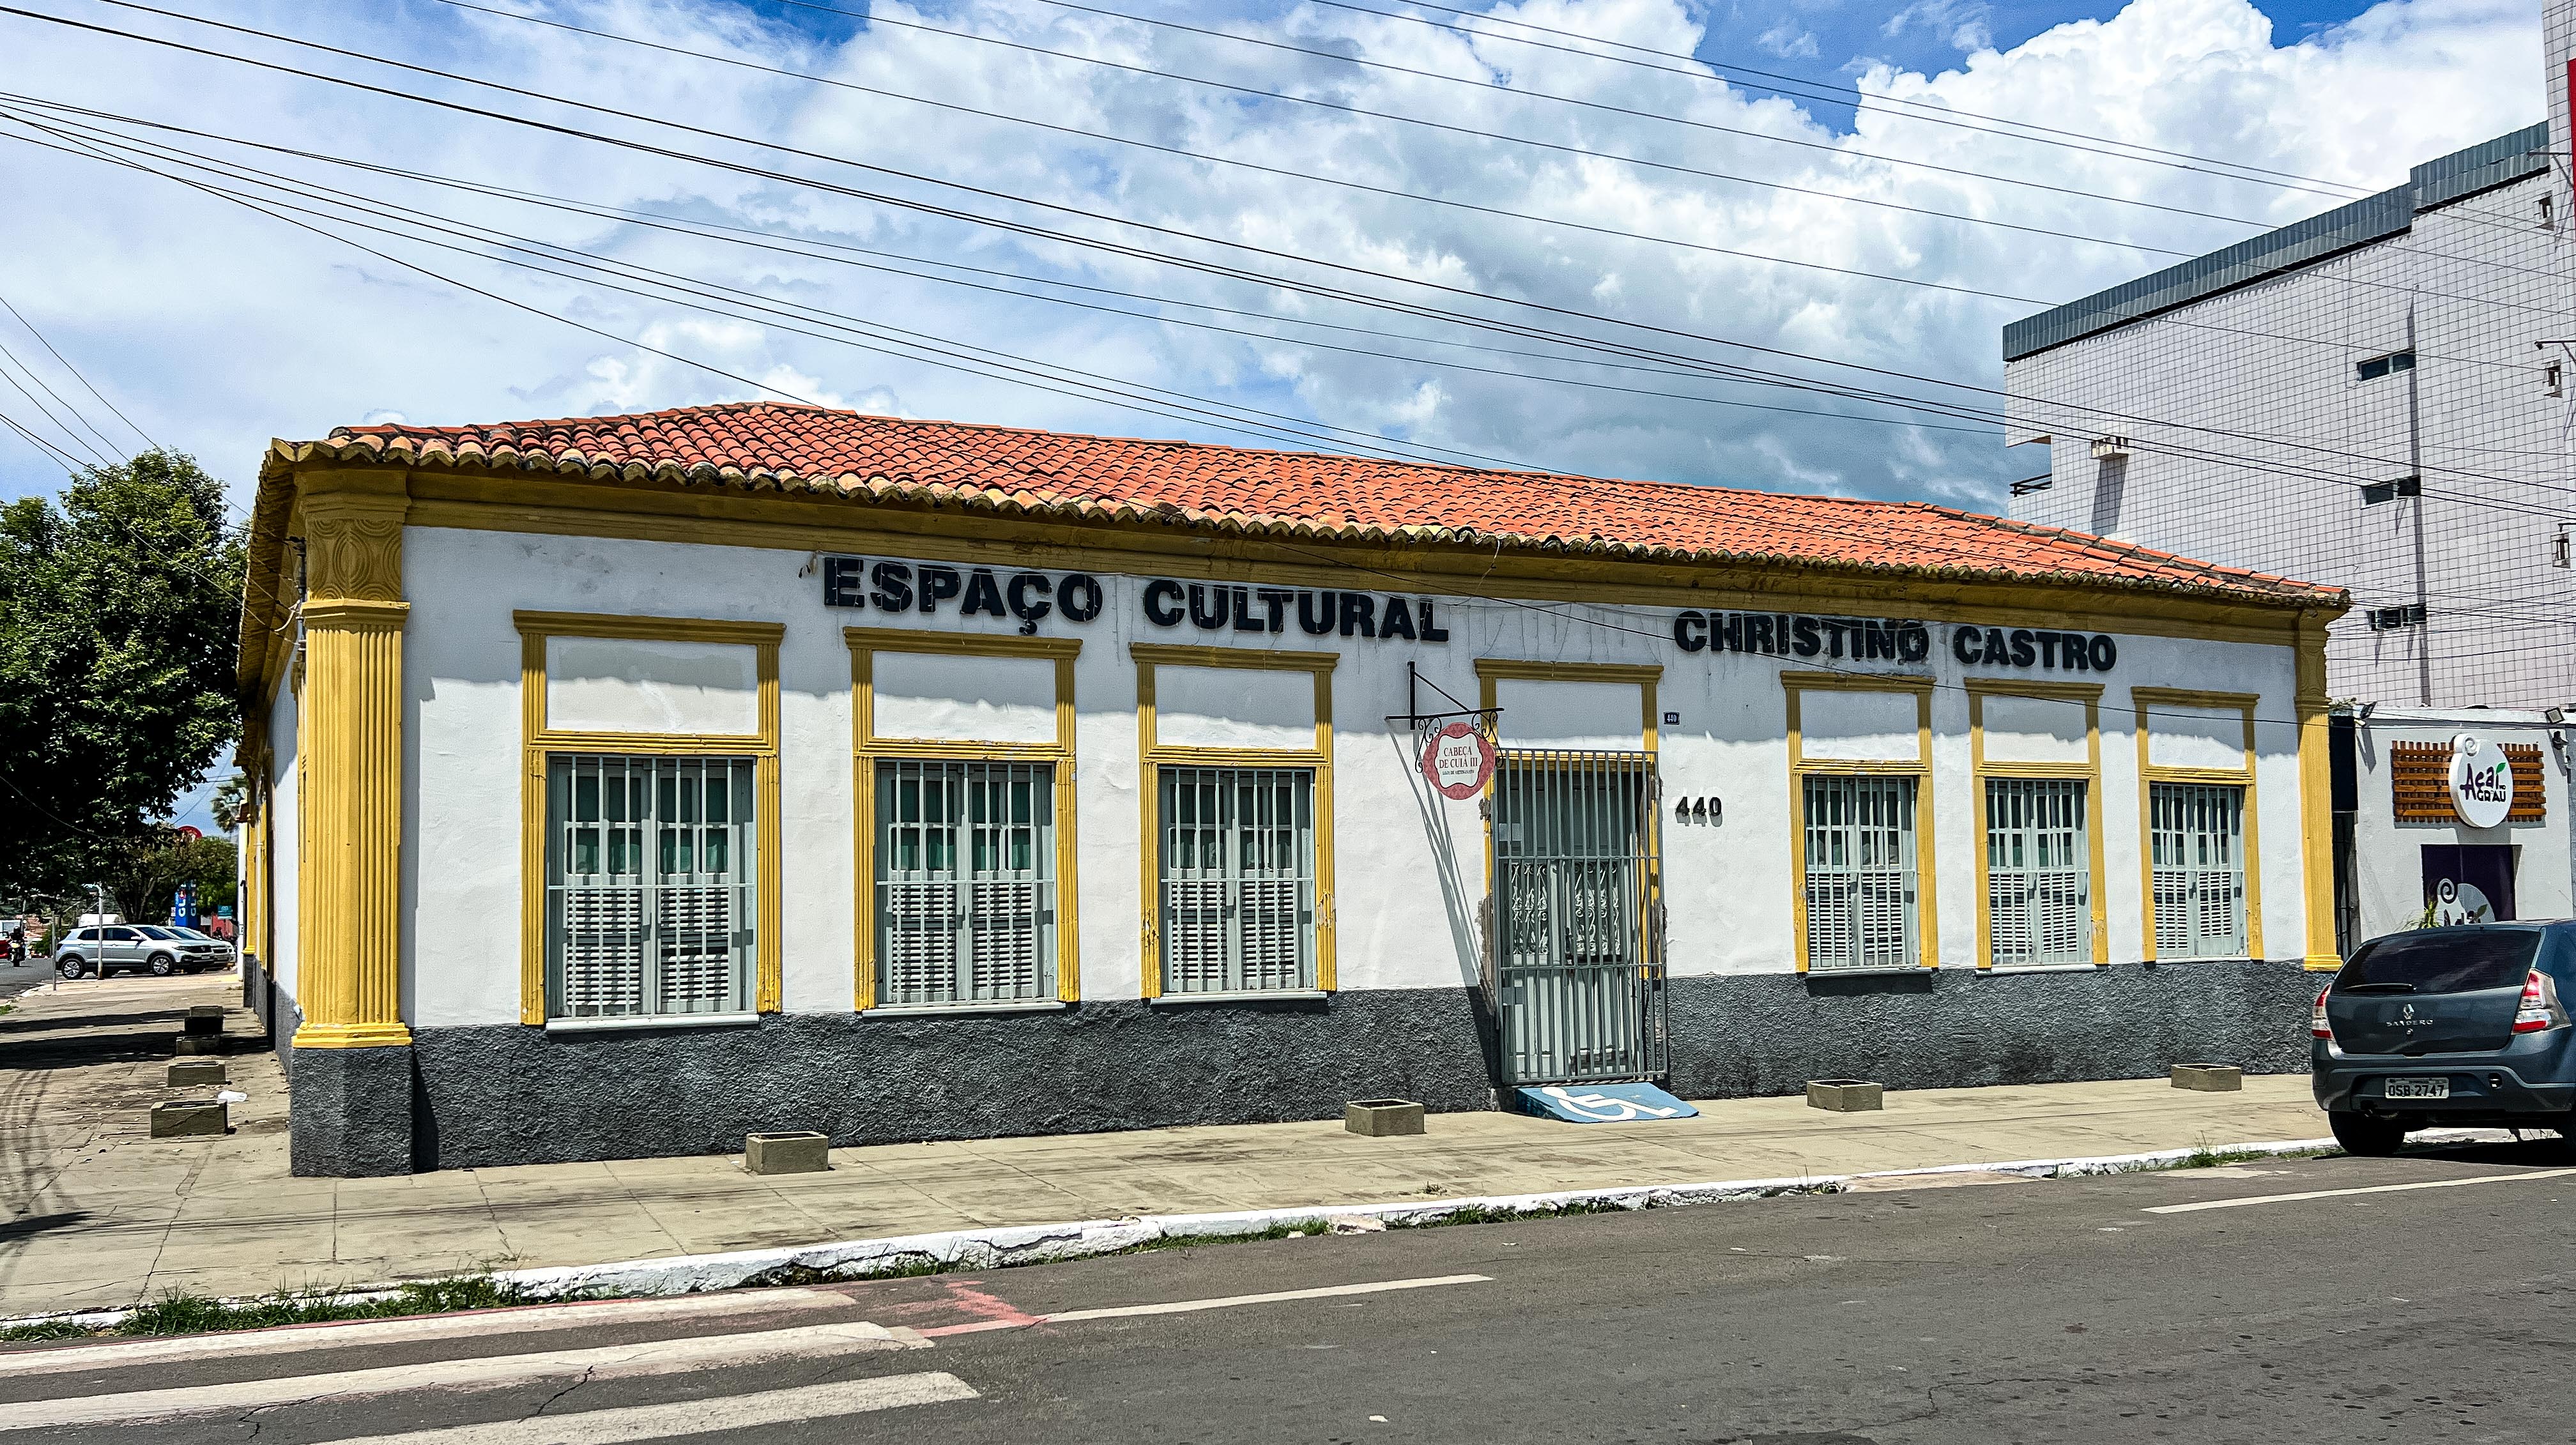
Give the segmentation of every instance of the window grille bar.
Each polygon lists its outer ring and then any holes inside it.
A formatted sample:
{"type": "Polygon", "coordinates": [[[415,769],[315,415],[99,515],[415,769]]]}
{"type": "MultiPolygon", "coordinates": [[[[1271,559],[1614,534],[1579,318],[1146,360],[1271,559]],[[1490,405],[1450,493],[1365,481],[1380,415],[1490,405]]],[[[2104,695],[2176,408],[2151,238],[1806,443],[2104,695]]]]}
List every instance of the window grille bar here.
{"type": "Polygon", "coordinates": [[[1161,910],[1165,990],[1174,994],[1310,989],[1316,986],[1316,852],[1313,817],[1313,769],[1163,767],[1159,770],[1161,910]]]}
{"type": "Polygon", "coordinates": [[[1051,996],[1058,940],[1053,766],[1044,764],[908,759],[877,762],[875,840],[879,1003],[887,1005],[1029,1001],[1051,996]]]}
{"type": "Polygon", "coordinates": [[[1804,779],[1808,959],[1810,971],[1911,966],[1919,963],[1915,817],[1916,779],[1909,777],[1816,775],[1804,779]]]}
{"type": "Polygon", "coordinates": [[[2157,956],[2163,957],[2236,957],[2248,952],[2243,846],[2244,789],[2239,785],[2156,783],[2150,786],[2150,828],[2157,956]]]}
{"type": "Polygon", "coordinates": [[[547,921],[550,1017],[611,1018],[749,1011],[754,934],[754,759],[720,757],[656,758],[581,754],[548,759],[547,921]]]}
{"type": "Polygon", "coordinates": [[[1992,962],[1999,967],[2091,962],[2092,936],[2086,785],[2082,780],[1998,778],[1986,780],[1989,930],[1992,962]]]}

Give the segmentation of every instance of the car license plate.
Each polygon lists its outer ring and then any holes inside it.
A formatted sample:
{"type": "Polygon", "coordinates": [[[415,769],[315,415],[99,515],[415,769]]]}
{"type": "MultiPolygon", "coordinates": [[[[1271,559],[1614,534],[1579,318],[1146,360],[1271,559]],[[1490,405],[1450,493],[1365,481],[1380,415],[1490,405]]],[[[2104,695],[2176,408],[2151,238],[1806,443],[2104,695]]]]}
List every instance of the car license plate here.
{"type": "Polygon", "coordinates": [[[2419,1078],[2390,1078],[2385,1081],[2383,1096],[2392,1099],[2447,1099],[2450,1091],[2448,1078],[2419,1078]]]}

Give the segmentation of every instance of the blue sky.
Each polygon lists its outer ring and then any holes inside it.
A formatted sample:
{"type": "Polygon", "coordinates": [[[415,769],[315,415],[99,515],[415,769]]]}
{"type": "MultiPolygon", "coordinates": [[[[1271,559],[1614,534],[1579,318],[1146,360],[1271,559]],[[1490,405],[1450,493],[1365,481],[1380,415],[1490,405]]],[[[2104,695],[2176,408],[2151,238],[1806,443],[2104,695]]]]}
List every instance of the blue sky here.
{"type": "MultiPolygon", "coordinates": [[[[1,126],[0,170],[20,204],[0,208],[0,289],[81,372],[73,378],[1,314],[0,341],[82,417],[0,386],[0,408],[78,460],[85,421],[121,438],[83,381],[152,433],[198,456],[244,503],[266,441],[392,418],[454,424],[784,396],[898,414],[1224,442],[1389,451],[1460,461],[2000,507],[2004,482],[2027,471],[1985,420],[1835,397],[1815,387],[1896,373],[1906,394],[1984,405],[2004,322],[2390,184],[2412,164],[2539,117],[2538,0],[2392,0],[2367,8],[2166,0],[2073,8],[1957,0],[1704,5],[1692,0],[1513,0],[1497,13],[1622,44],[1859,86],[1872,100],[1852,108],[1383,18],[1403,0],[1098,1],[1102,8],[1222,29],[1216,38],[1037,0],[881,3],[871,24],[766,0],[400,0],[364,7],[211,0],[195,9],[245,26],[788,147],[793,155],[74,0],[29,0],[33,8],[277,62],[271,71],[17,18],[0,19],[0,89],[104,113],[1,126]],[[1651,325],[1696,357],[1757,361],[1764,375],[1728,382],[1546,341],[1529,343],[853,198],[856,186],[1158,248],[1258,245],[1283,279],[1414,278],[1551,308],[1557,330],[1632,339],[1651,325]],[[1926,121],[1888,99],[2294,173],[2296,185],[2264,184],[1926,121]],[[762,310],[516,267],[492,236],[733,291],[762,310]],[[642,139],[696,158],[621,149],[320,82],[310,70],[642,139]],[[59,147],[182,146],[149,176],[59,147]],[[987,350],[978,364],[923,356],[884,328],[987,350]],[[215,176],[268,204],[304,206],[300,226],[208,192],[215,176]],[[1272,100],[1140,74],[1160,70],[1282,95],[1272,100]],[[259,167],[308,188],[285,201],[273,182],[208,168],[259,167]]],[[[0,496],[57,488],[61,460],[0,431],[0,496]]]]}

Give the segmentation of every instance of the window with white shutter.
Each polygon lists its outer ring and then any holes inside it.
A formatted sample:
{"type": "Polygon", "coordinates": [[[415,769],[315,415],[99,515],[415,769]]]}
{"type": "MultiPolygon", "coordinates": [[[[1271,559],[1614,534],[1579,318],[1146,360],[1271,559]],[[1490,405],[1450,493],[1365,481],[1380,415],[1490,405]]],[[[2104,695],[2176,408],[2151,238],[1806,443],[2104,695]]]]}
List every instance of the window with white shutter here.
{"type": "Polygon", "coordinates": [[[556,755],[547,759],[547,923],[548,1017],[582,1019],[738,1013],[750,1010],[755,938],[754,763],[753,758],[556,755]]]}
{"type": "Polygon", "coordinates": [[[1811,775],[1804,778],[1806,943],[1810,970],[1911,966],[1919,962],[1917,934],[1917,843],[1915,833],[1916,778],[1903,776],[1811,775]]]}
{"type": "Polygon", "coordinates": [[[1317,987],[1314,770],[1295,768],[1217,768],[1168,766],[1158,768],[1163,989],[1172,994],[1307,990],[1317,987]]]}
{"type": "Polygon", "coordinates": [[[880,759],[875,768],[878,1003],[882,1006],[1034,1001],[1054,996],[1056,975],[1057,906],[1054,766],[1042,763],[880,759]]]}
{"type": "Polygon", "coordinates": [[[2244,788],[2235,785],[2157,782],[2149,786],[2155,944],[2157,957],[2242,957],[2248,952],[2244,839],[2244,788]]]}
{"type": "Polygon", "coordinates": [[[2089,848],[2086,833],[2086,783],[2078,779],[1990,778],[1986,780],[1987,878],[1992,964],[2003,967],[2091,963],[2093,959],[2089,848]]]}

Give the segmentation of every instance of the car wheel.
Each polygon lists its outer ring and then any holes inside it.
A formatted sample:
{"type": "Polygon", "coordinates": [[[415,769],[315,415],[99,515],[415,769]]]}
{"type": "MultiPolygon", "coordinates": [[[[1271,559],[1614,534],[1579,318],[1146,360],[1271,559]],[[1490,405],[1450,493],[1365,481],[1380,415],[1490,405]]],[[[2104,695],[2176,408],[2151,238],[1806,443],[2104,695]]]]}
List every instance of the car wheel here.
{"type": "Polygon", "coordinates": [[[84,961],[76,956],[63,958],[58,964],[58,972],[63,979],[76,980],[84,975],[84,961]]]}
{"type": "Polygon", "coordinates": [[[2357,1156],[2383,1157],[2395,1154],[2402,1145],[2407,1131],[2401,1123],[2350,1112],[2334,1112],[2329,1115],[2333,1136],[2346,1153],[2357,1156]]]}
{"type": "Polygon", "coordinates": [[[175,970],[175,961],[171,956],[164,954],[155,954],[148,960],[148,968],[155,977],[169,977],[175,970]]]}

